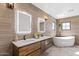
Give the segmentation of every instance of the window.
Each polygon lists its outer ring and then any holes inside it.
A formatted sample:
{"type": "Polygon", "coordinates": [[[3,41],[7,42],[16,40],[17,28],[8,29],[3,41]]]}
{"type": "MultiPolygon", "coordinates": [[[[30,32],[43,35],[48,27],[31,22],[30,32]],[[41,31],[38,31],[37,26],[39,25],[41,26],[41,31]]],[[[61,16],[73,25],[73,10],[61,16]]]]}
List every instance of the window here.
{"type": "Polygon", "coordinates": [[[55,30],[55,23],[52,23],[52,30],[55,30]]]}
{"type": "Polygon", "coordinates": [[[70,30],[70,22],[65,22],[67,23],[62,23],[62,30],[70,30]]]}
{"type": "Polygon", "coordinates": [[[17,34],[26,34],[31,33],[31,15],[25,12],[21,11],[17,11],[16,14],[15,24],[16,22],[15,27],[16,31],[15,29],[16,33],[17,34]]]}

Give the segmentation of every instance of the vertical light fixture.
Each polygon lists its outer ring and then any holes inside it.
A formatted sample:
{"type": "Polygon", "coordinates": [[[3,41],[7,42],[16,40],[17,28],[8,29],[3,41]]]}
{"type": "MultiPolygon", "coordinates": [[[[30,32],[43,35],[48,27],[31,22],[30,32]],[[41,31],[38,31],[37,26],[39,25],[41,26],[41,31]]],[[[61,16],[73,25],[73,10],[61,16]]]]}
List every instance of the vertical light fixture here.
{"type": "Polygon", "coordinates": [[[48,17],[46,16],[44,16],[45,21],[48,20],[48,17]]]}

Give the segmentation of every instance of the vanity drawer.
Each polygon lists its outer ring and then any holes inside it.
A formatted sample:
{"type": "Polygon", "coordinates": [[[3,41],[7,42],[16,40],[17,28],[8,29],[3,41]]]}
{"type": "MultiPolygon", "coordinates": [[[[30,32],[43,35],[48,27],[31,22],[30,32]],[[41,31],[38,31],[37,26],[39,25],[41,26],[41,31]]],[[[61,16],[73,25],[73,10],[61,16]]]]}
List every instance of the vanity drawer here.
{"type": "Polygon", "coordinates": [[[39,49],[35,51],[28,55],[29,56],[40,56],[41,54],[41,49],[39,49]]]}
{"type": "Polygon", "coordinates": [[[19,49],[19,55],[26,55],[40,48],[40,42],[38,42],[33,44],[20,48],[19,49]]]}

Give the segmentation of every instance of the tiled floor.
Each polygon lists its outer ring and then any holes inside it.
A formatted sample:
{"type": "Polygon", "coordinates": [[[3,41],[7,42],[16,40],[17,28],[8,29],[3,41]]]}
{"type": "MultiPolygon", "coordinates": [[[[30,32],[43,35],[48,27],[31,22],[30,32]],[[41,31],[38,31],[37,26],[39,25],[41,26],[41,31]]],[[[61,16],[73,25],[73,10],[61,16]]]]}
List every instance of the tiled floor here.
{"type": "Polygon", "coordinates": [[[53,46],[51,47],[45,51],[43,55],[46,56],[79,56],[79,46],[69,47],[65,47],[61,48],[59,47],[53,46]]]}

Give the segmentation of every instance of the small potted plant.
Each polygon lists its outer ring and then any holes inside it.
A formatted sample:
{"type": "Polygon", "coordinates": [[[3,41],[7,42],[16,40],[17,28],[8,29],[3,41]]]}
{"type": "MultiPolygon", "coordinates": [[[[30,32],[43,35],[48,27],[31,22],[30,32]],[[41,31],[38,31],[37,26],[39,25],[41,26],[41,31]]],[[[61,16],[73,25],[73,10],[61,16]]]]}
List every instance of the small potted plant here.
{"type": "Polygon", "coordinates": [[[38,39],[39,38],[39,34],[40,33],[36,32],[33,34],[34,38],[38,39]]]}

